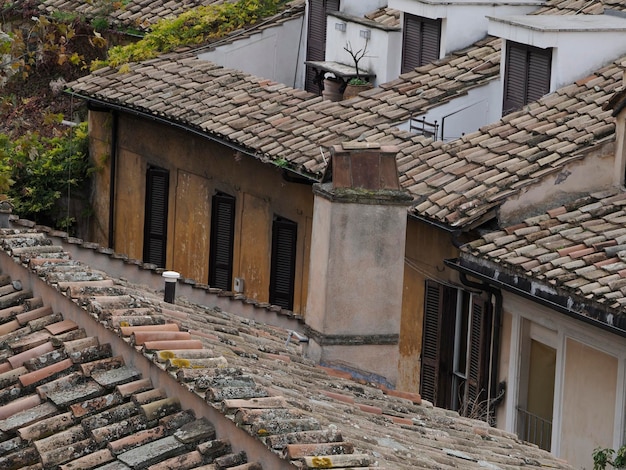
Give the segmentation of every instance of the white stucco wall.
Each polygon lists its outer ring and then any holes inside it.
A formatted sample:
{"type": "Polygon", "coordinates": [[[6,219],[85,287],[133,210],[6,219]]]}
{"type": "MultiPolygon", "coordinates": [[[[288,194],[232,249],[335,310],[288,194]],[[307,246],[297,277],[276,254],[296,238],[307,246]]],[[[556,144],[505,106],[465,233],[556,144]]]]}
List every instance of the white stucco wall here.
{"type": "Polygon", "coordinates": [[[356,16],[363,16],[368,13],[372,12],[379,8],[383,7],[387,5],[387,0],[342,0],[340,3],[340,8],[342,12],[348,14],[356,16]]]}
{"type": "Polygon", "coordinates": [[[342,63],[348,65],[354,65],[351,57],[344,49],[348,42],[352,45],[352,50],[357,51],[366,47],[367,52],[365,56],[359,63],[359,68],[367,70],[377,75],[374,81],[375,85],[393,80],[398,77],[400,70],[401,48],[401,32],[375,28],[360,23],[350,22],[332,15],[328,15],[327,26],[326,60],[342,63]],[[346,32],[340,31],[334,27],[339,23],[346,23],[346,32]],[[366,39],[361,36],[361,31],[369,31],[370,37],[366,44],[366,39]]]}
{"type": "Polygon", "coordinates": [[[459,0],[454,1],[434,0],[427,2],[416,0],[388,0],[389,7],[411,14],[432,19],[443,19],[442,24],[441,56],[465,47],[481,39],[487,35],[488,21],[487,16],[500,15],[523,15],[536,9],[543,3],[538,1],[512,1],[499,3],[495,2],[482,2],[459,0]]]}
{"type": "MultiPolygon", "coordinates": [[[[608,15],[537,15],[533,16],[516,16],[490,17],[488,30],[489,34],[520,43],[542,48],[553,48],[550,91],[552,91],[589,75],[593,71],[610,62],[626,54],[626,18],[608,15]]],[[[505,61],[501,60],[501,71],[504,70],[505,61]]],[[[506,48],[503,47],[503,59],[506,48]]]]}
{"type": "MultiPolygon", "coordinates": [[[[499,79],[495,79],[482,86],[472,89],[466,94],[428,110],[425,114],[417,115],[413,119],[421,119],[425,118],[427,122],[432,123],[437,122],[439,126],[437,139],[446,141],[458,138],[465,134],[477,131],[480,127],[499,120],[501,116],[501,87],[499,79]]],[[[405,122],[399,127],[404,130],[409,130],[409,123],[405,122]]]]}
{"type": "Polygon", "coordinates": [[[228,68],[233,68],[297,88],[303,88],[305,49],[306,42],[304,16],[301,16],[274,27],[266,29],[247,38],[216,46],[214,50],[198,53],[198,58],[213,62],[228,68]]]}

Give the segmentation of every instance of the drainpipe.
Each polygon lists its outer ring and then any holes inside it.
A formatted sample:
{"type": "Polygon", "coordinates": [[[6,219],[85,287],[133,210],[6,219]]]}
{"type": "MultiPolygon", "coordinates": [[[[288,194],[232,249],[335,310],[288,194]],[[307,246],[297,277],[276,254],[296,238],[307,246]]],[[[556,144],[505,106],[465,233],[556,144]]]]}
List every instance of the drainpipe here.
{"type": "Polygon", "coordinates": [[[111,112],[112,120],[111,141],[110,160],[109,205],[108,241],[108,247],[114,249],[115,219],[115,201],[116,179],[116,172],[118,129],[118,112],[114,110],[111,112]]]}

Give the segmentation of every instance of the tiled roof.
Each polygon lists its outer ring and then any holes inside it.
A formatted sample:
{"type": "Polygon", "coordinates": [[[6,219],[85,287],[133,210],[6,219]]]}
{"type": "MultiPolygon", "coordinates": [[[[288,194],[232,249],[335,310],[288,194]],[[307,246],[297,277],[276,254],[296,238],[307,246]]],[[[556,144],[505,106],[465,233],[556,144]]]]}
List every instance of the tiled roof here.
{"type": "Polygon", "coordinates": [[[379,109],[377,114],[368,110],[353,109],[342,102],[322,101],[322,97],[232,69],[227,69],[189,54],[169,54],[153,60],[131,65],[129,73],[121,73],[109,68],[102,69],[71,84],[72,91],[79,95],[181,124],[237,145],[265,161],[282,159],[299,172],[320,178],[326,166],[327,153],[323,156],[320,148],[326,149],[332,145],[362,137],[390,144],[400,142],[393,134],[384,132],[390,127],[384,109],[379,109]]]}
{"type": "Polygon", "coordinates": [[[175,378],[180,386],[198,396],[219,418],[229,420],[266,447],[267,451],[302,468],[375,468],[400,469],[431,468],[570,468],[535,446],[524,445],[514,435],[440,409],[436,409],[414,394],[385,390],[339,377],[343,373],[316,366],[302,357],[300,345],[286,331],[178,300],[176,305],[163,303],[155,292],[108,276],[76,261],[42,233],[32,230],[5,229],[0,232],[4,263],[18,263],[80,308],[74,322],[53,310],[7,275],[0,276],[0,461],[5,468],[116,469],[219,469],[260,470],[260,463],[246,463],[246,453],[230,451],[228,435],[216,435],[215,423],[183,409],[177,396],[168,396],[130,365],[143,357],[158,365],[158,376],[175,378]],[[96,322],[132,354],[129,363],[80,327],[83,321],[92,328],[96,322]]]}
{"type": "MultiPolygon", "coordinates": [[[[237,0],[182,0],[178,1],[172,0],[131,0],[119,3],[121,6],[107,13],[107,18],[113,28],[121,26],[143,30],[147,30],[153,25],[160,20],[174,17],[188,10],[201,6],[226,3],[233,3],[237,0]]],[[[39,6],[41,10],[49,14],[60,11],[73,12],[92,18],[102,16],[104,11],[115,2],[104,3],[97,1],[71,0],[43,0],[39,6]]],[[[284,9],[303,15],[305,0],[295,0],[288,3],[284,9]]]]}
{"type": "MultiPolygon", "coordinates": [[[[362,93],[361,98],[337,103],[325,101],[309,93],[200,60],[192,56],[171,55],[131,66],[131,73],[121,73],[105,68],[72,84],[73,91],[79,95],[179,123],[239,145],[265,161],[283,159],[299,172],[320,178],[327,161],[319,149],[358,138],[399,146],[398,162],[402,186],[411,192],[415,199],[414,212],[453,227],[462,227],[472,224],[509,197],[546,176],[557,172],[566,164],[582,157],[582,151],[614,136],[614,118],[601,107],[621,85],[626,63],[623,58],[570,85],[562,88],[496,122],[448,143],[433,141],[393,129],[389,122],[408,112],[393,104],[379,106],[369,102],[368,96],[381,94],[381,88],[362,93]]],[[[399,96],[392,90],[386,90],[387,96],[399,96]]]]}
{"type": "MultiPolygon", "coordinates": [[[[235,145],[264,161],[285,160],[291,169],[315,179],[322,178],[328,157],[320,151],[342,142],[358,139],[397,145],[400,149],[398,160],[402,186],[415,197],[414,213],[455,228],[473,225],[509,197],[582,156],[582,151],[614,136],[614,119],[601,106],[619,86],[625,66],[620,59],[584,79],[563,88],[496,122],[448,143],[436,142],[395,129],[395,124],[498,77],[501,41],[497,38],[489,37],[467,48],[346,101],[329,102],[308,93],[199,60],[191,55],[170,55],[132,66],[128,74],[105,68],[70,85],[78,95],[179,123],[235,145]]],[[[551,6],[575,14],[574,2],[552,2],[551,6]]],[[[626,5],[610,4],[625,10],[626,5]]]]}
{"type": "Polygon", "coordinates": [[[462,248],[462,265],[477,267],[481,271],[495,275],[501,280],[506,277],[524,279],[517,286],[526,290],[534,284],[535,295],[578,311],[582,315],[616,326],[626,332],[626,316],[623,311],[626,304],[626,193],[616,188],[602,193],[593,194],[526,220],[519,224],[489,233],[462,248]],[[548,287],[538,288],[539,282],[548,287]]]}
{"type": "Polygon", "coordinates": [[[396,27],[400,26],[400,11],[398,10],[386,7],[383,7],[365,15],[365,18],[376,22],[385,26],[392,27],[396,27]]]}
{"type": "Polygon", "coordinates": [[[549,0],[544,6],[532,13],[535,14],[561,15],[566,14],[582,14],[595,15],[602,14],[607,10],[626,11],[626,4],[621,0],[595,0],[591,1],[587,0],[549,0]]]}
{"type": "Polygon", "coordinates": [[[584,157],[582,152],[603,141],[614,138],[615,126],[611,111],[602,109],[603,105],[622,84],[622,77],[626,66],[625,57],[570,85],[564,87],[478,131],[448,143],[434,142],[402,149],[398,161],[402,186],[416,196],[415,213],[437,220],[453,227],[464,227],[477,220],[511,196],[548,175],[557,173],[564,165],[584,157]]]}
{"type": "Polygon", "coordinates": [[[360,98],[355,98],[351,101],[355,107],[375,110],[382,107],[388,115],[390,107],[393,111],[391,122],[405,121],[412,115],[419,115],[436,106],[468,93],[471,89],[483,85],[499,76],[501,49],[501,39],[489,36],[465,49],[454,52],[443,58],[432,63],[419,67],[412,71],[401,75],[395,80],[382,84],[378,88],[361,94],[360,98]]]}

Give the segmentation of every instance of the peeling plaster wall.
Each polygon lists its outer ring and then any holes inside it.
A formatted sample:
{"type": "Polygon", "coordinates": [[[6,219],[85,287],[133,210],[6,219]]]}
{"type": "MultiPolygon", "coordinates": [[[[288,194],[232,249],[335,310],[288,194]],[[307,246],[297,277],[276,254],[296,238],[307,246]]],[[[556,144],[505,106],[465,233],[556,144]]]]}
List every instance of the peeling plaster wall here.
{"type": "Polygon", "coordinates": [[[585,193],[601,191],[612,186],[614,182],[614,156],[615,142],[611,141],[592,149],[579,159],[569,164],[558,172],[543,178],[540,182],[522,189],[516,197],[508,198],[500,208],[499,218],[502,226],[511,225],[524,219],[557,207],[579,197],[585,193]]]}
{"type": "MultiPolygon", "coordinates": [[[[306,302],[308,275],[308,262],[313,204],[313,193],[310,185],[287,182],[282,178],[282,170],[204,138],[155,122],[120,113],[119,122],[116,179],[114,250],[140,260],[143,255],[143,238],[146,170],[150,164],[170,171],[166,269],[177,269],[183,276],[205,285],[208,279],[211,196],[218,190],[236,197],[235,233],[233,263],[233,277],[243,277],[246,296],[265,303],[268,299],[273,215],[278,215],[298,223],[294,307],[294,311],[304,313],[306,302]]],[[[97,192],[94,196],[94,241],[107,247],[109,208],[109,173],[108,164],[95,177],[97,192]]],[[[106,161],[110,154],[111,125],[109,113],[90,112],[92,127],[91,147],[95,161],[106,161]]]]}
{"type": "Polygon", "coordinates": [[[406,250],[405,257],[402,308],[399,349],[399,366],[397,389],[418,392],[420,385],[420,362],[422,346],[422,337],[424,302],[424,288],[427,278],[449,283],[454,282],[458,284],[458,273],[442,264],[444,259],[457,257],[459,251],[452,245],[451,235],[441,230],[410,217],[407,226],[406,250]]]}

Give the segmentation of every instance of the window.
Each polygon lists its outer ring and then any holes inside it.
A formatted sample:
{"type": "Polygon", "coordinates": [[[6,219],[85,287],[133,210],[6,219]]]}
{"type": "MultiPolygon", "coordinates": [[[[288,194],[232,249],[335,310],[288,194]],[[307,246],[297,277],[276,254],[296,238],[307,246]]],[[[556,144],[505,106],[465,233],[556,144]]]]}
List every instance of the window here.
{"type": "Polygon", "coordinates": [[[169,182],[169,172],[164,169],[156,167],[149,167],[147,171],[146,184],[144,235],[144,240],[143,261],[146,263],[151,263],[161,267],[165,267],[166,259],[167,235],[168,202],[169,182]]]}
{"type": "Polygon", "coordinates": [[[493,412],[488,405],[490,381],[489,372],[492,319],[490,304],[479,296],[457,288],[430,280],[426,282],[421,373],[421,395],[438,406],[459,411],[463,415],[488,420],[493,412]]]}
{"type": "MultiPolygon", "coordinates": [[[[339,0],[317,0],[308,2],[309,9],[308,16],[307,58],[310,61],[321,61],[325,60],[327,21],[327,12],[340,10],[339,0]]],[[[316,82],[316,71],[308,65],[306,69],[305,89],[311,93],[321,94],[320,84],[316,82]]]]}
{"type": "Polygon", "coordinates": [[[528,103],[537,100],[550,91],[551,66],[552,58],[552,49],[543,49],[515,42],[507,41],[506,51],[503,106],[503,115],[520,109],[528,103]]]}
{"type": "Polygon", "coordinates": [[[269,299],[270,303],[277,305],[289,310],[293,309],[294,288],[297,224],[294,222],[280,217],[276,217],[273,223],[272,234],[272,243],[270,285],[269,299]]]}
{"type": "Polygon", "coordinates": [[[440,50],[441,20],[439,19],[434,20],[404,13],[403,36],[403,47],[402,54],[401,73],[406,73],[411,71],[418,67],[429,63],[438,59],[440,50]]]}
{"type": "Polygon", "coordinates": [[[235,206],[235,197],[222,193],[216,193],[212,199],[211,229],[210,240],[209,271],[209,279],[208,281],[210,286],[230,291],[232,286],[233,254],[234,230],[235,206]]]}

